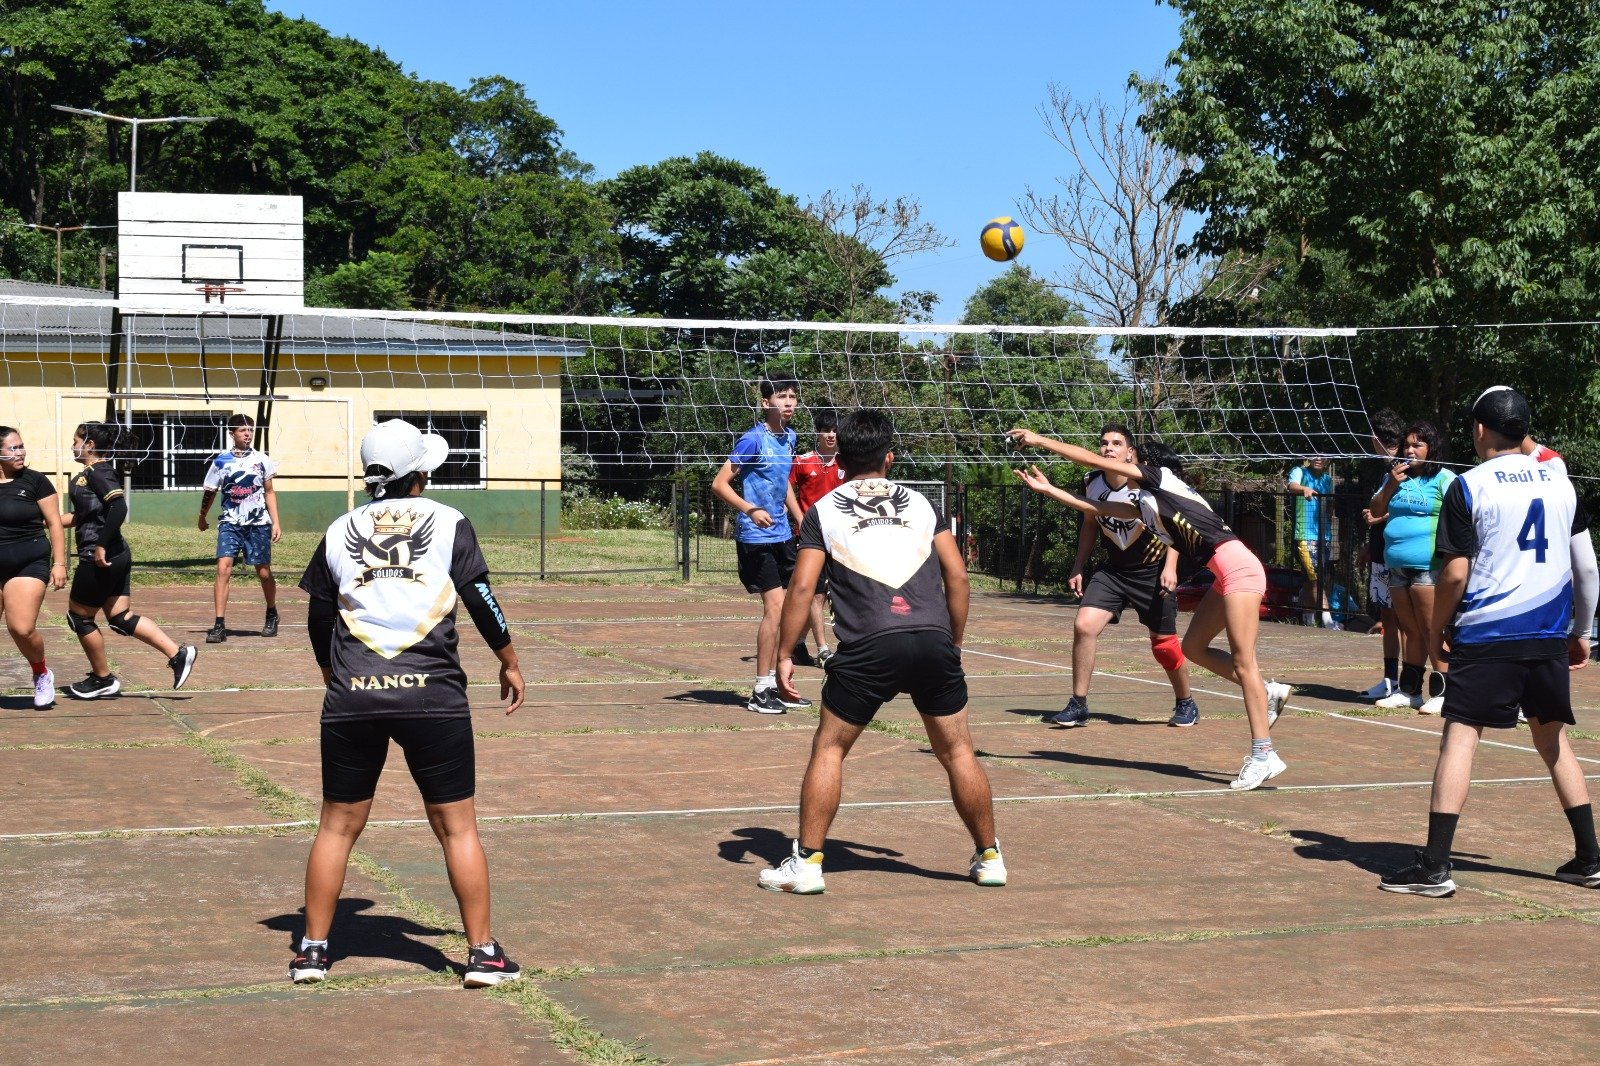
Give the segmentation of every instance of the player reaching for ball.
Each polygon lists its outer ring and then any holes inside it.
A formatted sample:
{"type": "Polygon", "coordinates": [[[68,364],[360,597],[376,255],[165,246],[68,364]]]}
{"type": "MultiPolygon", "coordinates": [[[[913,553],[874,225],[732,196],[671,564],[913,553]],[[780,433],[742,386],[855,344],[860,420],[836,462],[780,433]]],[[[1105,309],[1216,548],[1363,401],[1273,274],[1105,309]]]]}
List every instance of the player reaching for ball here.
{"type": "MultiPolygon", "coordinates": [[[[1175,704],[1168,725],[1190,727],[1199,719],[1176,626],[1177,551],[1157,538],[1142,520],[1100,514],[1082,523],[1076,560],[1068,584],[1083,599],[1074,620],[1072,694],[1065,708],[1046,720],[1067,727],[1085,726],[1089,718],[1088,696],[1093,675],[1098,637],[1108,624],[1119,624],[1122,612],[1131,606],[1147,629],[1153,657],[1165,671],[1174,690],[1175,704]],[[1107,547],[1107,564],[1094,572],[1085,590],[1082,573],[1101,539],[1107,547]]],[[[1119,474],[1096,471],[1085,481],[1084,499],[1136,503],[1140,490],[1138,484],[1119,474]]],[[[1099,442],[1101,456],[1120,461],[1136,461],[1137,453],[1130,430],[1122,424],[1109,424],[1102,429],[1099,442]]]]}
{"type": "Polygon", "coordinates": [[[1180,475],[1181,461],[1160,441],[1141,444],[1140,463],[1124,462],[1020,428],[1009,431],[1016,444],[1048,450],[1081,465],[1135,481],[1140,489],[1137,502],[1086,500],[1053,485],[1037,467],[1014,471],[1031,489],[1090,515],[1142,520],[1155,535],[1216,575],[1198,607],[1182,642],[1182,653],[1208,670],[1240,686],[1251,734],[1251,749],[1230,789],[1251,790],[1280,775],[1287,767],[1273,747],[1269,731],[1293,690],[1287,684],[1263,681],[1257,658],[1260,604],[1266,590],[1265,567],[1180,475]],[[1214,636],[1226,631],[1229,651],[1210,646],[1214,636]]]}
{"type": "MultiPolygon", "coordinates": [[[[823,893],[823,844],[841,801],[843,760],[882,705],[901,693],[909,694],[922,719],[934,753],[947,773],[953,801],[976,846],[967,872],[981,886],[1003,886],[1008,876],[995,833],[991,786],[974,750],[967,723],[967,687],[959,653],[969,608],[969,584],[965,564],[946,519],[920,494],[887,479],[893,459],[893,424],[882,410],[857,410],[844,416],[838,430],[839,459],[848,481],[809,510],[802,524],[797,565],[782,619],[780,647],[789,648],[806,626],[810,598],[824,569],[832,586],[838,647],[821,694],[821,713],[801,791],[799,834],[787,859],[758,875],[760,888],[799,894],[823,893]]],[[[793,697],[793,662],[786,657],[779,664],[779,686],[793,697]]]]}
{"type": "Polygon", "coordinates": [[[522,705],[525,687],[507,624],[490,588],[488,568],[469,520],[456,509],[422,496],[428,477],[448,456],[447,441],[394,418],[374,426],[362,441],[361,456],[371,500],[333,522],[313,555],[299,586],[309,594],[308,633],[326,684],[321,716],[322,810],[305,877],[305,931],[288,971],[294,983],[322,981],[331,966],[328,940],[352,848],[365,826],[391,740],[400,746],[441,847],[470,947],[463,986],[483,987],[517,979],[522,974],[491,935],[489,869],[476,826],[474,737],[464,674],[457,649],[456,608],[462,604],[500,663],[500,691],[510,715],[522,705]]]}

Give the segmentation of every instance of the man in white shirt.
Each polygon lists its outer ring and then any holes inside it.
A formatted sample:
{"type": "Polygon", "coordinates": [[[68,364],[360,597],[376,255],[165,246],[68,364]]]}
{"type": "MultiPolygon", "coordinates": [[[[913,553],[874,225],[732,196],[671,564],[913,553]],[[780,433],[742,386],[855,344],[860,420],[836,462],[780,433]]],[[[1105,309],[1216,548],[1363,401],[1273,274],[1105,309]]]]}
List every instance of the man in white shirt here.
{"type": "Polygon", "coordinates": [[[206,638],[208,644],[226,641],[225,614],[235,556],[242,555],[247,565],[254,566],[265,596],[266,614],[261,636],[276,637],[280,620],[276,608],[276,583],[271,568],[271,547],[282,537],[273,479],[276,466],[266,454],[254,449],[254,422],[248,415],[234,414],[227,423],[233,447],[215,456],[207,469],[197,526],[202,532],[208,529],[207,515],[214,499],[221,495],[221,512],[218,527],[217,570],[214,590],[215,620],[206,638]]]}

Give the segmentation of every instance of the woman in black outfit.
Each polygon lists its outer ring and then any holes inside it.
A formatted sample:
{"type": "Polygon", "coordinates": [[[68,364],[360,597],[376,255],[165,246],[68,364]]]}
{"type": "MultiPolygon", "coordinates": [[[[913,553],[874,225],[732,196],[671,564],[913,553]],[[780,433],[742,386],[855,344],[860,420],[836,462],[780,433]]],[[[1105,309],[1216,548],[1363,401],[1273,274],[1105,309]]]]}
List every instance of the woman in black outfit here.
{"type": "Polygon", "coordinates": [[[43,640],[36,627],[47,584],[57,590],[65,587],[67,574],[61,516],[55,488],[47,478],[26,466],[26,448],[18,430],[0,425],[0,598],[8,632],[32,668],[35,708],[44,709],[54,704],[54,675],[47,667],[43,640]]]}
{"type": "Polygon", "coordinates": [[[73,438],[73,455],[85,468],[71,478],[68,489],[74,512],[63,517],[63,524],[74,528],[79,560],[69,592],[68,621],[89,659],[90,673],[67,690],[80,700],[115,696],[121,689],[120,681],[111,671],[103,638],[95,621],[96,614],[103,611],[111,628],[124,636],[133,636],[164,654],[173,673],[173,688],[181,688],[191,673],[197,652],[193,645],[178,645],[151,620],[130,613],[131,552],[120,531],[128,515],[127,501],[109,457],[115,453],[121,431],[114,423],[95,422],[79,425],[73,438]]]}

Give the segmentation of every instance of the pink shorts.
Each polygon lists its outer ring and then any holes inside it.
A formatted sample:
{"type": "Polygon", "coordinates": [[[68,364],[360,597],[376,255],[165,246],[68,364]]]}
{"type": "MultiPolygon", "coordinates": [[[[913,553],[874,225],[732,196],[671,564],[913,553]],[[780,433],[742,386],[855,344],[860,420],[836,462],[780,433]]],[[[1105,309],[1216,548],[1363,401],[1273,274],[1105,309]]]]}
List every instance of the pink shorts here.
{"type": "Polygon", "coordinates": [[[1223,596],[1238,593],[1247,593],[1264,597],[1267,587],[1265,571],[1262,563],[1252,551],[1240,540],[1231,540],[1220,545],[1206,565],[1215,575],[1214,588],[1223,596]]]}

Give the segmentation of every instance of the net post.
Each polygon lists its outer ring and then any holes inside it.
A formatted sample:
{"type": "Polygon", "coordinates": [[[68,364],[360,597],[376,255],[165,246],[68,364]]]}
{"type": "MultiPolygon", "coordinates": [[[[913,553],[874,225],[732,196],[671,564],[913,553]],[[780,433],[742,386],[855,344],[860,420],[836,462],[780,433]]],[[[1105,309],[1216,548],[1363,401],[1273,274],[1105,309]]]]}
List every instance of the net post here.
{"type": "Polygon", "coordinates": [[[541,581],[546,579],[546,547],[547,543],[546,528],[546,521],[548,501],[547,496],[549,483],[547,479],[541,479],[540,483],[539,520],[539,577],[541,581]]]}
{"type": "Polygon", "coordinates": [[[686,583],[690,581],[690,542],[691,532],[690,509],[690,479],[686,476],[681,479],[680,515],[679,522],[681,537],[681,578],[686,583]]]}

